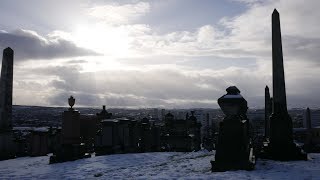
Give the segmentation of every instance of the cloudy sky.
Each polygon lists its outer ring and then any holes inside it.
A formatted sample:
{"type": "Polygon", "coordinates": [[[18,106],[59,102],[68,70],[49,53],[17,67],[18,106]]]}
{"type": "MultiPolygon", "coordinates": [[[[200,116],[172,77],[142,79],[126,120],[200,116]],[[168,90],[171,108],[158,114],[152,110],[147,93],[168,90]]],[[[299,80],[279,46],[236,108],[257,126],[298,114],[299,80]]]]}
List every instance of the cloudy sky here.
{"type": "Polygon", "coordinates": [[[78,106],[100,106],[105,103],[109,107],[128,107],[133,108],[148,107],[171,108],[218,108],[216,100],[225,93],[227,86],[236,85],[248,102],[249,107],[263,107],[265,85],[272,87],[271,56],[271,13],[275,7],[280,13],[284,55],[288,106],[293,107],[318,107],[320,103],[319,87],[320,63],[320,28],[319,24],[320,14],[320,1],[316,0],[303,1],[299,0],[154,0],[147,1],[127,0],[18,0],[1,0],[0,9],[0,49],[11,46],[15,52],[13,103],[21,105],[66,106],[68,96],[73,95],[78,106]]]}

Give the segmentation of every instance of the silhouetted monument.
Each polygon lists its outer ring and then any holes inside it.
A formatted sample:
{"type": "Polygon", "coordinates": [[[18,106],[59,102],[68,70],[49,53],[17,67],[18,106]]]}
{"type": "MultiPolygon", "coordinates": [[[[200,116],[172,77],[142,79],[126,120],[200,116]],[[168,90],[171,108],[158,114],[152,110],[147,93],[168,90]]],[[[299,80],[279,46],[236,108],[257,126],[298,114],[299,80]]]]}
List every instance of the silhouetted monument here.
{"type": "Polygon", "coordinates": [[[71,96],[68,100],[70,107],[68,110],[63,112],[62,131],[62,142],[61,146],[56,153],[55,151],[53,155],[53,156],[50,157],[50,163],[64,162],[67,161],[74,160],[86,157],[89,157],[89,155],[85,153],[85,144],[81,142],[80,129],[80,114],[78,110],[73,109],[73,107],[75,103],[75,99],[71,96]]]}
{"type": "Polygon", "coordinates": [[[218,99],[218,103],[226,117],[224,119],[220,124],[219,134],[216,152],[215,159],[214,161],[211,161],[212,171],[218,171],[237,170],[241,169],[246,170],[250,170],[254,169],[255,162],[255,158],[253,154],[253,149],[251,145],[251,141],[249,133],[249,121],[246,115],[247,109],[247,101],[241,96],[238,87],[232,86],[226,89],[227,93],[218,99]]]}
{"type": "Polygon", "coordinates": [[[312,127],[312,126],[311,123],[312,125],[311,120],[311,113],[309,107],[308,107],[306,111],[306,127],[309,131],[312,127]]]}
{"type": "Polygon", "coordinates": [[[273,86],[273,112],[270,118],[270,143],[268,147],[267,154],[267,158],[278,160],[291,160],[306,159],[306,155],[296,145],[293,141],[292,130],[292,120],[288,113],[287,109],[286,94],[285,82],[283,61],[282,44],[281,39],[280,20],[278,11],[275,9],[272,14],[272,52],[273,86]]]}
{"type": "Polygon", "coordinates": [[[2,66],[1,72],[0,87],[0,128],[3,129],[11,129],[12,127],[12,93],[13,73],[13,57],[14,53],[12,49],[9,47],[5,49],[4,49],[3,53],[2,66]]]}
{"type": "Polygon", "coordinates": [[[165,115],[165,125],[163,134],[162,138],[165,152],[166,151],[177,151],[184,152],[197,151],[201,149],[200,147],[201,143],[201,137],[200,133],[201,123],[197,121],[197,119],[194,115],[194,111],[191,111],[191,116],[187,116],[187,119],[176,119],[170,112],[165,115]]]}
{"type": "Polygon", "coordinates": [[[110,119],[112,117],[112,113],[107,112],[106,107],[107,106],[103,105],[103,108],[101,112],[99,113],[97,113],[98,118],[101,119],[110,119]]]}
{"type": "Polygon", "coordinates": [[[2,159],[6,159],[14,157],[14,149],[12,131],[12,92],[13,86],[12,88],[13,80],[13,60],[14,54],[13,50],[9,47],[3,50],[2,66],[0,84],[0,160],[2,159]]]}
{"type": "Polygon", "coordinates": [[[270,116],[272,113],[272,102],[270,96],[270,94],[268,86],[266,86],[265,89],[265,138],[269,138],[270,132],[270,116]]]}

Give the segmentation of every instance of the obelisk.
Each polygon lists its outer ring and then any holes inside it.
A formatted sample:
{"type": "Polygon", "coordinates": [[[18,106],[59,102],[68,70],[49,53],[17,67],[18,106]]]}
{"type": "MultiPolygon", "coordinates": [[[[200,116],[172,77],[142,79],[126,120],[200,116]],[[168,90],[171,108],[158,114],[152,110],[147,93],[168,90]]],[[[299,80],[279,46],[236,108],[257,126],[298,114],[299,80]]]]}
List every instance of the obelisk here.
{"type": "Polygon", "coordinates": [[[272,112],[272,106],[271,101],[270,94],[268,86],[266,86],[265,89],[265,138],[268,138],[270,134],[270,116],[272,112]]]}
{"type": "Polygon", "coordinates": [[[3,52],[2,65],[0,83],[0,129],[11,129],[12,127],[12,104],[13,74],[13,61],[14,51],[9,47],[3,50],[3,52]]]}
{"type": "Polygon", "coordinates": [[[287,160],[306,159],[306,156],[301,153],[301,149],[296,146],[293,141],[292,130],[292,120],[288,113],[287,109],[286,94],[285,81],[283,61],[282,44],[281,38],[280,21],[279,12],[275,9],[272,14],[272,58],[273,80],[273,112],[270,118],[270,153],[272,159],[281,160],[287,160]]]}
{"type": "Polygon", "coordinates": [[[12,121],[12,98],[13,70],[13,57],[14,53],[12,49],[8,47],[3,52],[2,65],[0,83],[0,160],[8,159],[10,158],[14,158],[15,156],[15,148],[13,140],[12,121]]]}

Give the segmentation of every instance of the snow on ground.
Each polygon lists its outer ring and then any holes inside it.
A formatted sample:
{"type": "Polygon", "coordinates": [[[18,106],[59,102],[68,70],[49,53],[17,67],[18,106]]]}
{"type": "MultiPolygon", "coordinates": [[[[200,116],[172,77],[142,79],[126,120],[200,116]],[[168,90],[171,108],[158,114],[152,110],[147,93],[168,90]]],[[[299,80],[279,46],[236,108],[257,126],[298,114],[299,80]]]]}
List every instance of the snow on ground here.
{"type": "Polygon", "coordinates": [[[299,179],[320,179],[320,154],[309,154],[309,161],[302,161],[282,162],[267,160],[258,160],[254,171],[239,171],[217,172],[213,173],[209,170],[211,169],[210,160],[214,158],[214,152],[203,151],[183,153],[179,152],[161,152],[133,154],[123,154],[100,156],[69,162],[53,164],[49,165],[49,156],[35,157],[26,157],[0,161],[0,179],[238,179],[286,179],[290,180],[299,179]]]}

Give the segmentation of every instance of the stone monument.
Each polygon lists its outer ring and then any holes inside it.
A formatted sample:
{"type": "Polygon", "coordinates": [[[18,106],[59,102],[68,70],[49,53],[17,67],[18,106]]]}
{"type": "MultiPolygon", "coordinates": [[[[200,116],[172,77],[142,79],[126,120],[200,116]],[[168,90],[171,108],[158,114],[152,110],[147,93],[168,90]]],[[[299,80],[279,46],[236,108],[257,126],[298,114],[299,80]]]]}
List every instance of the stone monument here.
{"type": "Polygon", "coordinates": [[[273,80],[273,110],[272,114],[270,118],[270,143],[266,151],[267,152],[265,157],[268,158],[278,160],[306,160],[307,158],[306,154],[302,152],[300,148],[293,142],[292,129],[292,120],[288,113],[287,109],[286,94],[285,81],[283,61],[282,44],[281,39],[280,20],[278,11],[275,9],[272,14],[272,58],[273,80]]]}
{"type": "Polygon", "coordinates": [[[270,130],[270,117],[272,113],[272,102],[270,96],[270,94],[268,86],[266,86],[265,89],[265,139],[269,138],[270,130]]]}
{"type": "Polygon", "coordinates": [[[218,99],[218,103],[226,117],[224,119],[220,124],[218,140],[216,151],[215,160],[211,162],[212,167],[212,171],[242,170],[253,170],[255,163],[255,158],[253,154],[253,150],[249,133],[249,121],[246,115],[247,109],[247,101],[241,96],[238,87],[232,86],[226,89],[227,93],[218,99]]]}
{"type": "Polygon", "coordinates": [[[15,152],[14,143],[13,145],[12,123],[12,93],[13,85],[12,87],[13,81],[13,63],[14,51],[9,47],[3,50],[2,66],[0,84],[0,160],[5,159],[13,158],[15,155],[14,150],[15,152]]]}
{"type": "Polygon", "coordinates": [[[57,152],[54,152],[53,156],[50,157],[50,163],[64,162],[67,161],[79,159],[86,157],[89,157],[90,155],[85,153],[85,144],[81,142],[80,127],[80,115],[79,111],[75,110],[73,107],[75,103],[75,99],[71,96],[68,100],[70,107],[68,110],[63,112],[62,131],[62,135],[61,146],[57,152]]]}

